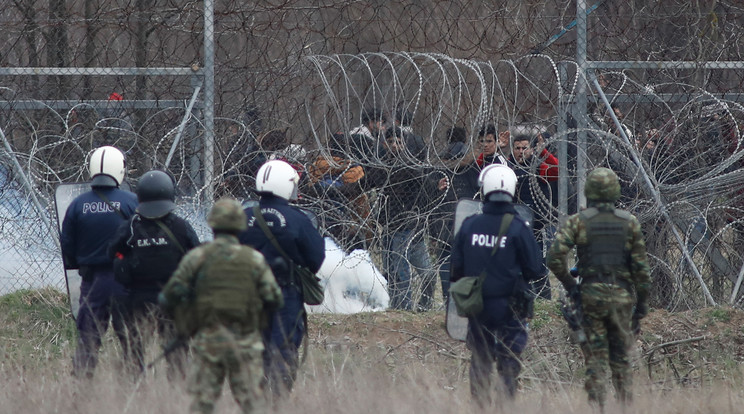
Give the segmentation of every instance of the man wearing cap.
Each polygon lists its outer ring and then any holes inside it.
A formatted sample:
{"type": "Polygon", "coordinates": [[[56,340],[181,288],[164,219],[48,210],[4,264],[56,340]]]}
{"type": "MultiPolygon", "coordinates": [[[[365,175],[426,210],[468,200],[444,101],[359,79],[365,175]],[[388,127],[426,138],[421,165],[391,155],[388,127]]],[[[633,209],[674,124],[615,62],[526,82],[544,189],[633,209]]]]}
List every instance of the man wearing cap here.
{"type": "MultiPolygon", "coordinates": [[[[120,226],[108,250],[110,256],[115,262],[115,278],[127,289],[128,295],[121,305],[128,332],[127,337],[131,354],[125,356],[133,373],[138,374],[144,371],[144,350],[142,333],[148,330],[148,323],[155,323],[164,343],[169,343],[175,336],[175,330],[172,322],[164,316],[158,306],[158,295],[187,251],[199,245],[199,239],[191,225],[172,211],[176,208],[174,185],[172,177],[163,171],[153,170],[144,174],[140,179],[136,190],[139,203],[134,216],[120,226]]],[[[171,375],[177,369],[182,370],[183,352],[172,352],[167,355],[171,375]]]]}

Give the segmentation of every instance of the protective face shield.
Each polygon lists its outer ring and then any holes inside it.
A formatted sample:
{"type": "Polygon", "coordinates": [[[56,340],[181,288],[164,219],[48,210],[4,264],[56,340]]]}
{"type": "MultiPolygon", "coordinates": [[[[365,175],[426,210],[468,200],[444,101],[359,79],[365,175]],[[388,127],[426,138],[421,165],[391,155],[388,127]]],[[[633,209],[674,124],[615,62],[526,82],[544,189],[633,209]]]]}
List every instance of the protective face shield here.
{"type": "Polygon", "coordinates": [[[104,146],[95,150],[90,157],[89,162],[89,172],[92,179],[91,185],[102,187],[118,187],[123,181],[126,170],[126,166],[124,154],[117,148],[110,146],[104,146]]]}
{"type": "Polygon", "coordinates": [[[284,161],[278,160],[271,160],[262,165],[256,175],[256,189],[258,193],[271,194],[286,200],[297,200],[297,189],[299,181],[299,175],[291,165],[284,161]]]}
{"type": "Polygon", "coordinates": [[[153,170],[145,173],[140,179],[136,191],[138,198],[139,204],[136,211],[145,218],[154,219],[162,217],[175,209],[175,189],[173,181],[170,175],[162,171],[157,170],[153,170]]]}
{"type": "Polygon", "coordinates": [[[491,164],[482,170],[479,176],[478,183],[481,189],[481,193],[484,201],[502,201],[511,202],[515,193],[517,178],[515,174],[511,168],[502,164],[491,164]]]}

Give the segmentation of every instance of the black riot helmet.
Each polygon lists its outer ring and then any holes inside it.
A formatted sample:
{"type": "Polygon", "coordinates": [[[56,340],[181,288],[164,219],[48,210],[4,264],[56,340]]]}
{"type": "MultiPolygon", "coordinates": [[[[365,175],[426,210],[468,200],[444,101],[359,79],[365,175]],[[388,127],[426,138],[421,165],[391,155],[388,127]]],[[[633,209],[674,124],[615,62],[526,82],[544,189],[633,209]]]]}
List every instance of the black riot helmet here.
{"type": "Polygon", "coordinates": [[[174,182],[171,176],[165,172],[158,170],[152,170],[145,173],[139,180],[136,191],[138,198],[139,204],[136,211],[145,218],[154,219],[162,217],[175,209],[175,193],[174,182]]]}

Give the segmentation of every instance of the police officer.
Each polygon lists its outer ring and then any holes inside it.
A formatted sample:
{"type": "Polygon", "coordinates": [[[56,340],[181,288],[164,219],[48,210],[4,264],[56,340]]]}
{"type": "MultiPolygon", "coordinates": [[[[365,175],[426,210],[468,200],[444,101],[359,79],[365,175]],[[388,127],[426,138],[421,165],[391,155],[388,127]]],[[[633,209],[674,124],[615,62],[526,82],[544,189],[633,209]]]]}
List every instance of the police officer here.
{"type": "Polygon", "coordinates": [[[124,288],[114,280],[112,259],[107,253],[107,246],[120,224],[129,219],[134,213],[137,203],[136,194],[118,189],[125,176],[125,155],[115,147],[105,146],[95,150],[90,157],[89,170],[92,178],[91,190],[75,198],[68,208],[63,221],[60,241],[65,267],[69,269],[78,269],[82,279],[80,297],[80,306],[76,321],[79,337],[76,351],[73,360],[73,376],[92,378],[102,337],[108,327],[110,318],[124,350],[127,354],[125,335],[122,318],[114,309],[117,299],[125,296],[124,288]]]}
{"type": "Polygon", "coordinates": [[[259,327],[263,312],[269,309],[274,309],[282,305],[281,291],[270,269],[262,255],[254,249],[239,244],[236,234],[246,229],[246,217],[238,200],[226,198],[217,201],[206,219],[214,232],[214,241],[191,250],[182,259],[172,277],[164,287],[159,300],[164,308],[170,310],[179,305],[187,305],[194,310],[192,323],[196,330],[192,345],[195,353],[194,367],[188,391],[193,397],[191,412],[207,414],[213,412],[215,403],[221,392],[225,377],[227,377],[235,399],[244,413],[263,412],[266,401],[260,387],[263,377],[262,353],[264,349],[259,327]]]}
{"type": "Polygon", "coordinates": [[[524,296],[529,289],[528,282],[538,277],[541,271],[541,256],[532,231],[523,219],[519,217],[512,203],[517,179],[513,171],[507,166],[500,164],[491,164],[480,173],[479,182],[483,199],[483,214],[470,217],[464,220],[453,244],[451,260],[453,282],[467,276],[480,276],[484,271],[483,294],[484,308],[480,314],[470,318],[466,342],[472,353],[470,371],[471,393],[478,404],[485,408],[490,402],[491,372],[495,361],[507,395],[513,398],[517,389],[517,378],[521,369],[520,356],[527,342],[526,318],[530,316],[521,310],[529,306],[524,301],[524,296]],[[503,219],[508,225],[504,230],[505,236],[499,238],[503,219]]]}
{"type": "MultiPolygon", "coordinates": [[[[175,329],[171,321],[165,316],[157,305],[158,295],[187,251],[199,245],[199,238],[190,224],[172,211],[176,208],[174,182],[170,175],[162,171],[154,170],[145,173],[139,180],[136,191],[139,204],[133,217],[128,221],[120,226],[108,250],[110,257],[115,258],[115,278],[127,289],[128,295],[126,303],[125,321],[127,328],[131,354],[129,358],[134,372],[142,372],[144,368],[144,350],[142,336],[143,330],[149,328],[148,324],[154,323],[165,344],[175,339],[175,329]]],[[[180,369],[184,354],[173,352],[167,355],[171,374],[180,369]]]]}
{"type": "Polygon", "coordinates": [[[314,273],[318,271],[325,257],[325,248],[324,241],[310,220],[301,210],[289,205],[289,200],[297,200],[298,174],[290,164],[280,160],[272,160],[261,166],[256,175],[256,189],[260,197],[259,205],[261,214],[271,234],[266,234],[257,221],[252,208],[247,208],[245,212],[248,218],[247,230],[239,236],[241,243],[251,246],[260,251],[270,265],[281,288],[285,306],[278,310],[271,320],[270,325],[264,332],[264,337],[267,348],[265,355],[265,367],[267,378],[274,394],[279,395],[283,390],[290,391],[296,376],[298,365],[298,350],[306,330],[305,312],[300,284],[294,277],[291,267],[295,265],[304,266],[314,273]],[[273,236],[292,262],[288,263],[270,240],[273,236]]]}
{"type": "Polygon", "coordinates": [[[632,373],[628,357],[628,350],[632,342],[632,327],[648,313],[647,300],[650,283],[645,244],[639,222],[631,213],[614,208],[614,203],[620,196],[620,185],[615,172],[606,168],[597,168],[588,175],[585,186],[585,192],[588,208],[568,218],[559,231],[547,255],[548,266],[572,297],[580,297],[584,328],[588,341],[583,348],[587,375],[585,386],[590,402],[603,408],[605,400],[605,375],[607,364],[611,370],[617,398],[625,404],[631,400],[632,373]],[[578,256],[578,273],[582,278],[580,286],[568,270],[567,255],[576,246],[578,256]]]}

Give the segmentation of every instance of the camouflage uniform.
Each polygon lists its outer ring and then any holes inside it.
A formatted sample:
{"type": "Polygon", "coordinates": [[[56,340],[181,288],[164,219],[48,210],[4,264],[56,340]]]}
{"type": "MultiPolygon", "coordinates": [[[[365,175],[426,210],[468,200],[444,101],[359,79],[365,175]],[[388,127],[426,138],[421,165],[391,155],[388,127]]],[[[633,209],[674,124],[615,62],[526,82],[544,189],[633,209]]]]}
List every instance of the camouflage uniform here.
{"type": "Polygon", "coordinates": [[[189,303],[193,306],[196,331],[192,344],[196,357],[188,392],[194,397],[191,412],[211,413],[221,392],[223,381],[227,377],[235,399],[245,413],[265,411],[265,400],[261,386],[264,374],[262,356],[264,348],[260,332],[260,326],[265,310],[279,307],[283,304],[281,291],[263,256],[253,248],[239,244],[236,232],[245,229],[246,219],[240,204],[234,200],[220,200],[215,205],[208,220],[215,231],[215,240],[211,243],[195,248],[186,255],[163,290],[161,301],[169,309],[188,297],[193,285],[193,297],[189,303]],[[228,225],[220,226],[220,214],[236,215],[235,220],[228,220],[228,225]]]}
{"type": "Polygon", "coordinates": [[[614,172],[605,168],[597,168],[589,174],[585,189],[589,207],[580,213],[569,217],[559,231],[548,253],[547,259],[548,267],[570,293],[577,288],[577,282],[568,271],[567,255],[573,247],[577,247],[579,273],[582,277],[581,294],[583,324],[588,340],[582,348],[585,356],[587,376],[585,386],[590,401],[603,406],[606,394],[604,385],[605,371],[609,364],[617,399],[627,403],[631,397],[632,373],[628,357],[628,351],[632,343],[632,319],[640,319],[647,314],[647,299],[650,281],[645,244],[639,222],[632,214],[614,208],[614,203],[620,195],[620,185],[614,172]]]}

